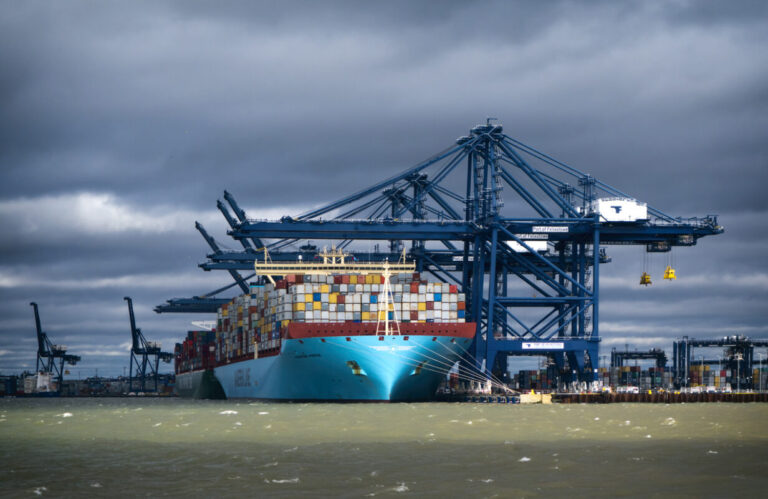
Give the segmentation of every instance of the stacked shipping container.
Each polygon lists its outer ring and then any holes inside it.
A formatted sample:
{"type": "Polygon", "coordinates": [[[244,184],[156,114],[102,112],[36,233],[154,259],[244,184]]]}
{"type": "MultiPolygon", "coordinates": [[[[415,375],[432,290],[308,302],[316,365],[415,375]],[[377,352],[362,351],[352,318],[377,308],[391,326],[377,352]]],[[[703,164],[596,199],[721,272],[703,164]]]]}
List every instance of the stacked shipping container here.
{"type": "Polygon", "coordinates": [[[390,280],[391,295],[388,300],[388,311],[384,307],[384,279],[380,274],[308,275],[289,275],[275,283],[262,286],[252,285],[249,294],[237,297],[219,309],[215,333],[210,337],[194,337],[177,346],[177,354],[186,368],[199,369],[204,363],[189,353],[204,349],[201,341],[209,342],[213,347],[212,361],[217,364],[236,361],[249,357],[274,355],[278,353],[283,332],[291,322],[312,323],[341,323],[350,322],[375,323],[386,318],[405,323],[464,323],[466,319],[465,296],[453,285],[429,282],[421,279],[419,273],[394,275],[390,280]]]}
{"type": "Polygon", "coordinates": [[[185,340],[181,343],[177,343],[174,350],[175,360],[175,369],[176,373],[196,370],[210,368],[214,367],[214,348],[217,334],[213,331],[189,331],[185,340]]]}

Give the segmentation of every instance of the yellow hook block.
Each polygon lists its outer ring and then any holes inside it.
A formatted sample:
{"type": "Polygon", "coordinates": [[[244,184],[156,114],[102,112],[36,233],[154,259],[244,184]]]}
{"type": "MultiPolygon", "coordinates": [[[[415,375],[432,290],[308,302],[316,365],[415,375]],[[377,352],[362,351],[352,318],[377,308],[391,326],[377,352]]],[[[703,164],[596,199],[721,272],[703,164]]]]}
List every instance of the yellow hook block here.
{"type": "Polygon", "coordinates": [[[664,279],[669,280],[676,280],[675,270],[670,266],[668,265],[665,270],[664,275],[664,279]]]}
{"type": "Polygon", "coordinates": [[[646,272],[643,272],[640,279],[640,285],[642,285],[647,286],[652,284],[651,280],[651,276],[646,272]]]}

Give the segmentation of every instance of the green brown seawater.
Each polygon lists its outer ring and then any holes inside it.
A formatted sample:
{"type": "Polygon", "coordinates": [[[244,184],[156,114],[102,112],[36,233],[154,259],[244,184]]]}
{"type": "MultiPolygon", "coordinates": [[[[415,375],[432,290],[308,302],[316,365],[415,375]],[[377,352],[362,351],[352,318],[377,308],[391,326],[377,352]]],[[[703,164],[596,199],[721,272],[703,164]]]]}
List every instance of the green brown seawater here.
{"type": "Polygon", "coordinates": [[[768,484],[768,404],[683,404],[543,405],[532,406],[481,404],[283,404],[165,399],[62,399],[0,399],[0,494],[13,497],[158,496],[253,497],[331,496],[536,497],[591,495],[607,497],[628,496],[720,497],[764,493],[768,484]]]}

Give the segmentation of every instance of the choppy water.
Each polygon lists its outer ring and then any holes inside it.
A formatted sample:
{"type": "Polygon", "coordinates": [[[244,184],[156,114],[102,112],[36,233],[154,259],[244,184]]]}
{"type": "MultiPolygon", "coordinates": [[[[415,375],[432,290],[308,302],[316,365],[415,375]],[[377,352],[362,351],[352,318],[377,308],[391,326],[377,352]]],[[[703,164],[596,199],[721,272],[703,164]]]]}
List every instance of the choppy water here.
{"type": "Polygon", "coordinates": [[[525,406],[472,404],[288,404],[138,399],[0,399],[0,495],[16,497],[153,496],[262,497],[319,496],[545,497],[570,495],[723,497],[749,493],[762,495],[768,485],[768,404],[696,404],[662,405],[640,404],[525,406]]]}

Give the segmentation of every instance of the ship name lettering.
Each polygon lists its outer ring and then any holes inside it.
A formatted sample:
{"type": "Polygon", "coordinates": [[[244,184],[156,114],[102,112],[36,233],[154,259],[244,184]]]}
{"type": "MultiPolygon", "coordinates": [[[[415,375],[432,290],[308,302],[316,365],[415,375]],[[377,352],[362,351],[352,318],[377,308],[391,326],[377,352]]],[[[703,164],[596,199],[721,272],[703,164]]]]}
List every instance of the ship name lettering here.
{"type": "Polygon", "coordinates": [[[234,379],[234,383],[236,387],[247,387],[251,385],[250,378],[250,367],[245,369],[238,369],[235,373],[234,379]]]}

